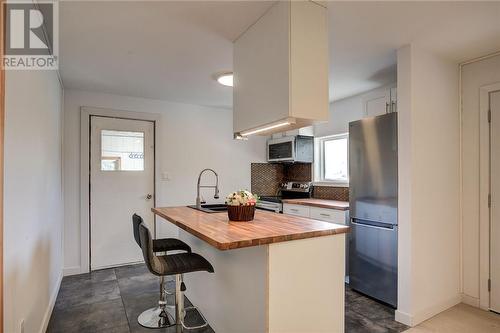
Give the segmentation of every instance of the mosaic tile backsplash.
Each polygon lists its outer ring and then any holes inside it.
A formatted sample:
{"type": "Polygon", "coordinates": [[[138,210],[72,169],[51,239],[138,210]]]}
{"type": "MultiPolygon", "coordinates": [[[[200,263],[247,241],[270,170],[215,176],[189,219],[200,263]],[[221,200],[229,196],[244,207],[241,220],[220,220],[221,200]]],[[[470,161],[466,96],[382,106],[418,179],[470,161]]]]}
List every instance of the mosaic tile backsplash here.
{"type": "Polygon", "coordinates": [[[312,177],[312,163],[296,163],[294,164],[284,164],[285,178],[288,181],[311,181],[312,177]]]}
{"type": "MultiPolygon", "coordinates": [[[[312,164],[308,163],[280,164],[262,163],[251,163],[251,191],[261,196],[273,196],[277,194],[280,184],[287,181],[311,181],[312,177],[312,164]]],[[[349,187],[314,186],[313,198],[345,201],[349,201],[349,187]]]]}
{"type": "Polygon", "coordinates": [[[284,169],[283,164],[255,163],[251,163],[251,191],[256,194],[260,196],[273,196],[277,194],[280,185],[284,180],[284,169]]]}
{"type": "Polygon", "coordinates": [[[349,188],[347,187],[320,186],[315,186],[313,192],[313,197],[319,199],[325,199],[343,201],[349,201],[349,188]]]}

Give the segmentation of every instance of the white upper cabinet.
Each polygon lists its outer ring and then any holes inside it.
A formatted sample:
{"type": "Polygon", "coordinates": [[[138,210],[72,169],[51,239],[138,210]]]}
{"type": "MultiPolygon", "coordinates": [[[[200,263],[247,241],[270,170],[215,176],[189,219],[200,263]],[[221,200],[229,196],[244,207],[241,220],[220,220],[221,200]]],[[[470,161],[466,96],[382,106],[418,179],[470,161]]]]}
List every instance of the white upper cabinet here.
{"type": "Polygon", "coordinates": [[[235,41],[233,62],[234,72],[233,105],[233,117],[234,133],[242,133],[288,122],[290,125],[275,127],[258,134],[266,134],[285,131],[310,125],[320,121],[328,121],[328,53],[327,30],[327,12],[325,6],[311,1],[279,1],[235,41]]]}
{"type": "Polygon", "coordinates": [[[390,91],[390,106],[389,108],[390,112],[397,112],[397,88],[391,88],[390,91]]]}
{"type": "Polygon", "coordinates": [[[397,111],[397,93],[396,88],[392,88],[380,91],[369,94],[363,99],[364,105],[365,117],[372,117],[382,115],[388,113],[397,111]]]}
{"type": "Polygon", "coordinates": [[[371,117],[381,115],[387,113],[389,100],[389,95],[387,94],[383,93],[379,96],[375,97],[365,100],[365,116],[367,117],[371,117]]]}

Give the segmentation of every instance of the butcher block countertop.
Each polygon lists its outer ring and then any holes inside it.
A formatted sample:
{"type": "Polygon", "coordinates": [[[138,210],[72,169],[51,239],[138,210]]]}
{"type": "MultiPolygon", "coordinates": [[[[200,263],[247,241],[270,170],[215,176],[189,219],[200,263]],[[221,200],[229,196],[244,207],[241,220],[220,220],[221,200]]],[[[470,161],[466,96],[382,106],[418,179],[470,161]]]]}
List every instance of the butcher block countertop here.
{"type": "Polygon", "coordinates": [[[322,199],[307,198],[303,199],[283,199],[282,201],[283,203],[301,205],[311,206],[323,208],[327,208],[339,210],[349,210],[349,201],[344,201],[328,200],[322,199]]]}
{"type": "Polygon", "coordinates": [[[280,214],[256,209],[254,221],[249,222],[229,222],[227,212],[213,213],[207,213],[187,207],[165,207],[163,208],[152,208],[153,213],[163,218],[220,250],[225,250],[269,244],[294,240],[346,233],[349,231],[349,227],[345,226],[302,217],[280,214]]]}

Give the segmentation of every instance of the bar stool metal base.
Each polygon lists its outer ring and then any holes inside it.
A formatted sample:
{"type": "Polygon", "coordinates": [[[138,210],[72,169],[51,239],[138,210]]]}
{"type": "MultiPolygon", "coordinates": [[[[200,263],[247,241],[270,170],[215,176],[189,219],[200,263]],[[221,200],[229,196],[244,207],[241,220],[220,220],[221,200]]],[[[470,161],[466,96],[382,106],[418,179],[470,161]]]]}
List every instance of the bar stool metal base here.
{"type": "Polygon", "coordinates": [[[166,298],[166,307],[172,309],[172,312],[176,313],[175,312],[175,301],[174,299],[174,304],[169,304],[168,301],[167,296],[172,296],[173,294],[175,298],[175,291],[174,293],[167,291],[166,287],[165,287],[164,291],[166,298]]]}
{"type": "Polygon", "coordinates": [[[168,312],[167,308],[170,308],[167,304],[166,289],[166,285],[165,281],[164,276],[160,276],[160,298],[158,302],[158,306],[150,309],[146,310],[139,315],[138,320],[139,324],[144,327],[149,328],[164,328],[172,326],[176,324],[176,319],[168,312]]]}
{"type": "Polygon", "coordinates": [[[148,328],[164,328],[172,326],[176,324],[174,317],[165,309],[158,307],[148,309],[141,313],[138,318],[138,323],[142,326],[148,328]]]}

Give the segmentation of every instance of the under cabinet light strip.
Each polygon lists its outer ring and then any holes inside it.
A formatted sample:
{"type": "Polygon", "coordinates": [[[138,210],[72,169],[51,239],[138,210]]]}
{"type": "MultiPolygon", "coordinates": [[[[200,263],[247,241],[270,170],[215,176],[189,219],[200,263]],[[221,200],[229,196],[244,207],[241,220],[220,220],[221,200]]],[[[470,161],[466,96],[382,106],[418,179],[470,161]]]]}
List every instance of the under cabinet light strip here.
{"type": "Polygon", "coordinates": [[[244,131],[239,134],[242,136],[247,136],[267,131],[273,129],[285,126],[290,125],[290,123],[289,121],[286,121],[279,123],[256,129],[247,131],[244,131]]]}

